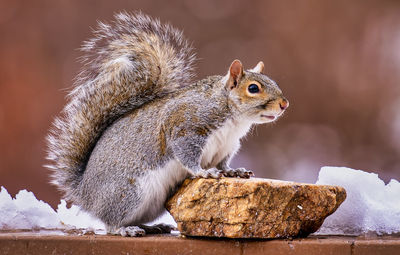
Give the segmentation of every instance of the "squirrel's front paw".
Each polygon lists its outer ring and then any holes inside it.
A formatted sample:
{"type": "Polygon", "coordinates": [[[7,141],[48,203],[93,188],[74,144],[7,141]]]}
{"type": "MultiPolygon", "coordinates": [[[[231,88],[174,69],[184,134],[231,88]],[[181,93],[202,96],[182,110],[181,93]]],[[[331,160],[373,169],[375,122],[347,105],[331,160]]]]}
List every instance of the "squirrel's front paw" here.
{"type": "Polygon", "coordinates": [[[194,178],[211,178],[216,179],[220,178],[224,176],[221,170],[215,168],[211,168],[206,170],[204,169],[197,171],[193,177],[194,178]]]}
{"type": "Polygon", "coordinates": [[[230,177],[249,178],[255,175],[254,174],[251,170],[248,170],[244,168],[230,169],[226,169],[222,170],[215,168],[205,170],[203,169],[197,172],[193,177],[194,178],[213,178],[217,179],[223,177],[230,177]]]}
{"type": "Polygon", "coordinates": [[[221,170],[223,176],[228,177],[234,177],[245,178],[249,178],[255,175],[254,174],[251,170],[248,170],[244,168],[236,168],[238,169],[233,169],[221,170]]]}

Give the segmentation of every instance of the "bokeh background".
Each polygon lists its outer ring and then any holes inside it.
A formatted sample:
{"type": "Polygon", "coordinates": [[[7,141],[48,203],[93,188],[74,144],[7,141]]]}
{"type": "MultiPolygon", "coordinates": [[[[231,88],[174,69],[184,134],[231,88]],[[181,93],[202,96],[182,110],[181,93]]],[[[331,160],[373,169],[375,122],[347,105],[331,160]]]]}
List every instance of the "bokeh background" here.
{"type": "Polygon", "coordinates": [[[261,60],[265,62],[267,74],[279,83],[290,102],[290,107],[285,115],[274,124],[258,126],[243,142],[242,149],[233,162],[233,166],[242,166],[254,170],[257,176],[315,183],[321,166],[329,165],[344,166],[376,172],[386,182],[392,178],[400,179],[400,1],[337,0],[333,1],[310,0],[300,1],[250,1],[228,0],[221,1],[203,0],[146,1],[126,0],[101,1],[55,0],[0,0],[0,185],[5,186],[12,195],[24,188],[34,192],[38,198],[47,201],[54,207],[59,201],[61,194],[49,184],[48,171],[44,167],[46,150],[45,137],[53,119],[61,110],[65,102],[65,97],[80,66],[76,59],[81,55],[78,49],[83,41],[91,36],[91,28],[96,27],[96,20],[109,21],[115,12],[140,10],[184,30],[184,34],[193,42],[198,54],[197,70],[198,78],[213,74],[224,74],[234,58],[240,59],[248,69],[261,60]]]}

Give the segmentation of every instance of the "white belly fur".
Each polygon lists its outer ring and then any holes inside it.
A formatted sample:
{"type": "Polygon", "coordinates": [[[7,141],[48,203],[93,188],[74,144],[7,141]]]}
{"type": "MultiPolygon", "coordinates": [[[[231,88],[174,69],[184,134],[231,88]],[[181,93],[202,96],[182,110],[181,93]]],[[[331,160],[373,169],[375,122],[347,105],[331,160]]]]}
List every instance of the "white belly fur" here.
{"type": "Polygon", "coordinates": [[[154,170],[148,171],[146,175],[138,179],[140,188],[142,192],[142,202],[135,212],[132,212],[132,216],[128,222],[131,224],[145,223],[153,220],[159,216],[164,210],[164,205],[168,194],[181,182],[189,176],[189,172],[183,167],[181,163],[174,159],[168,162],[164,167],[154,170]]]}
{"type": "MultiPolygon", "coordinates": [[[[178,161],[173,159],[163,167],[159,169],[148,171],[146,175],[138,179],[140,188],[143,193],[141,197],[143,202],[136,210],[131,212],[131,217],[128,218],[126,223],[135,224],[147,222],[156,219],[164,209],[164,204],[170,191],[175,188],[177,184],[181,182],[190,175],[189,171],[178,161]]],[[[215,166],[227,155],[236,153],[240,146],[240,138],[244,136],[251,127],[252,123],[248,121],[235,121],[229,120],[219,129],[212,134],[208,140],[203,150],[201,161],[201,167],[207,169],[215,166]]]]}
{"type": "Polygon", "coordinates": [[[208,169],[216,166],[223,159],[228,155],[233,155],[237,152],[240,147],[240,138],[246,135],[252,125],[252,121],[239,119],[237,120],[229,120],[220,128],[213,133],[208,140],[203,150],[201,161],[201,167],[204,169],[208,169]]]}

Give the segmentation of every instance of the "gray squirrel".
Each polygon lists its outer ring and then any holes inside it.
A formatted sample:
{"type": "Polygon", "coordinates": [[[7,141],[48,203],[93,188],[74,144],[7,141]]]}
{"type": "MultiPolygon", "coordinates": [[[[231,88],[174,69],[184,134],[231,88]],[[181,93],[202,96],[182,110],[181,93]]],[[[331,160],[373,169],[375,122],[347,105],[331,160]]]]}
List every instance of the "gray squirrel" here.
{"type": "Polygon", "coordinates": [[[263,74],[264,65],[261,61],[251,70],[245,71],[240,60],[233,60],[226,75],[210,76],[196,82],[192,81],[195,56],[190,45],[179,30],[141,13],[132,14],[124,12],[115,15],[115,20],[110,25],[100,22],[94,38],[85,42],[82,49],[85,54],[83,58],[83,70],[77,77],[74,89],[69,93],[67,105],[55,120],[48,136],[48,158],[51,162],[47,167],[52,170],[52,183],[65,193],[65,198],[102,220],[106,224],[108,232],[128,236],[139,236],[156,230],[166,232],[171,230],[168,225],[146,226],[142,224],[155,219],[163,212],[165,202],[186,178],[209,178],[234,177],[249,178],[254,173],[243,168],[233,169],[229,166],[230,160],[240,147],[240,140],[250,129],[252,125],[273,122],[281,116],[289,104],[276,83],[263,74]]]}

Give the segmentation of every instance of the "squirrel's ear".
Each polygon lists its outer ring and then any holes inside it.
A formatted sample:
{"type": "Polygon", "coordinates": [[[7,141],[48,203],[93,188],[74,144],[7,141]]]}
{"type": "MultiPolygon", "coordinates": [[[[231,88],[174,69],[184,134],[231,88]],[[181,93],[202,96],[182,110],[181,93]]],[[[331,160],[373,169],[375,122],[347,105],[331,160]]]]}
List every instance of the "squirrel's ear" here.
{"type": "Polygon", "coordinates": [[[227,88],[228,88],[232,89],[236,87],[239,81],[243,75],[243,67],[242,63],[238,60],[234,60],[231,65],[228,72],[227,77],[227,85],[226,83],[227,88]]]}
{"type": "Polygon", "coordinates": [[[259,73],[263,73],[264,69],[264,64],[261,60],[254,68],[249,70],[250,72],[259,73]]]}

